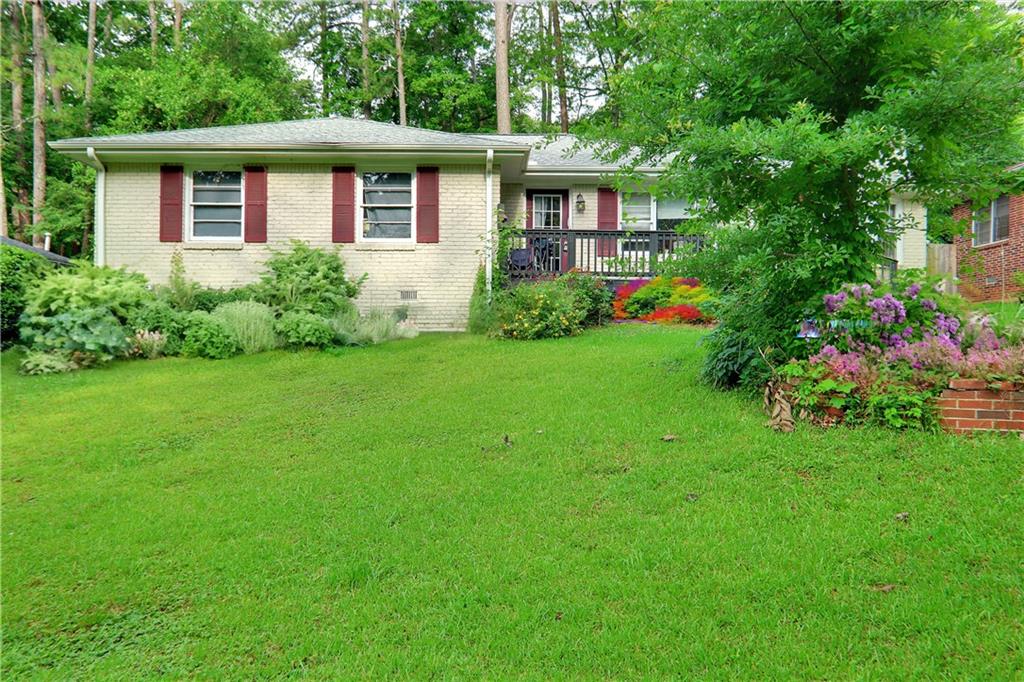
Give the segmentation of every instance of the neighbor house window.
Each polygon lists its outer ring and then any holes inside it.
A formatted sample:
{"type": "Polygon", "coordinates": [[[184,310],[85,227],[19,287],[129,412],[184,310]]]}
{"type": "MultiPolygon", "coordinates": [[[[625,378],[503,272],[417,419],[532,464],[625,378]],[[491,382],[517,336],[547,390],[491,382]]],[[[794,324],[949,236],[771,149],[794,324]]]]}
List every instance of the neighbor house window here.
{"type": "Polygon", "coordinates": [[[1009,195],[1002,195],[988,205],[975,212],[973,228],[975,245],[982,245],[1008,239],[1009,235],[1009,195]]]}
{"type": "Polygon", "coordinates": [[[196,170],[191,175],[190,211],[191,225],[191,237],[195,239],[241,239],[243,202],[242,172],[238,170],[196,170]]]}
{"type": "Polygon", "coordinates": [[[562,229],[562,196],[557,194],[552,195],[542,194],[533,194],[533,227],[536,229],[562,229]]]}
{"type": "Polygon", "coordinates": [[[413,172],[386,172],[365,172],[361,174],[362,188],[362,237],[366,239],[413,239],[413,172]]]}
{"type": "Polygon", "coordinates": [[[621,208],[621,230],[674,230],[681,224],[692,217],[689,202],[682,199],[655,199],[648,193],[622,193],[620,202],[621,208]]]}

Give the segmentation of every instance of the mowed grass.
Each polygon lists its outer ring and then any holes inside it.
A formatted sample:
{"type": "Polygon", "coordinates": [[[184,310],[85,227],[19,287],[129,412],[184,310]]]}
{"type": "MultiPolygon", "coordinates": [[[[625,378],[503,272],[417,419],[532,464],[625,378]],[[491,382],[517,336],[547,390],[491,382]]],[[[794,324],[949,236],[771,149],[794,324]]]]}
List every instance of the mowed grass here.
{"type": "Polygon", "coordinates": [[[80,679],[169,677],[242,678],[295,674],[319,678],[383,676],[825,678],[1015,677],[1024,674],[1024,441],[1005,437],[966,438],[866,429],[769,431],[756,399],[709,390],[697,381],[700,331],[622,325],[563,340],[523,343],[441,335],[330,354],[276,352],[219,362],[174,359],[125,363],[71,375],[34,378],[16,376],[14,356],[3,360],[2,583],[3,675],[80,679]]]}

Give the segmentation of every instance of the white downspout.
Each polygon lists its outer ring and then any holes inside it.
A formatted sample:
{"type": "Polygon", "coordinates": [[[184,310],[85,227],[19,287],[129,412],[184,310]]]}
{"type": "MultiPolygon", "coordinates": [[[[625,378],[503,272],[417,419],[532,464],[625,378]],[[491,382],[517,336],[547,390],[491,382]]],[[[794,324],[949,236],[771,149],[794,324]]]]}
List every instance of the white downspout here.
{"type": "Polygon", "coordinates": [[[89,146],[86,150],[86,154],[90,161],[90,165],[95,168],[97,172],[94,196],[94,265],[99,266],[105,265],[105,177],[106,169],[95,153],[94,147],[89,146]]]}
{"type": "Polygon", "coordinates": [[[494,212],[493,189],[493,167],[494,153],[493,149],[487,149],[485,179],[486,185],[485,193],[486,199],[485,203],[486,207],[485,254],[485,274],[487,297],[489,303],[492,297],[493,275],[493,231],[495,219],[494,212]]]}

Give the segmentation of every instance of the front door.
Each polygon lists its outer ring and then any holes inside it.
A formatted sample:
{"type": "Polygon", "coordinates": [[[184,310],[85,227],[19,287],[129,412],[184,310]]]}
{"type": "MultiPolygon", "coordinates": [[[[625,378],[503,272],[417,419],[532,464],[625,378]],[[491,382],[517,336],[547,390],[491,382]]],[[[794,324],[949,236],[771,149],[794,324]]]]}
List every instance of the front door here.
{"type": "Polygon", "coordinates": [[[543,273],[558,273],[567,271],[571,266],[568,262],[568,239],[552,234],[556,230],[560,231],[568,229],[568,190],[527,190],[527,229],[542,231],[546,233],[529,239],[536,267],[543,273]]]}

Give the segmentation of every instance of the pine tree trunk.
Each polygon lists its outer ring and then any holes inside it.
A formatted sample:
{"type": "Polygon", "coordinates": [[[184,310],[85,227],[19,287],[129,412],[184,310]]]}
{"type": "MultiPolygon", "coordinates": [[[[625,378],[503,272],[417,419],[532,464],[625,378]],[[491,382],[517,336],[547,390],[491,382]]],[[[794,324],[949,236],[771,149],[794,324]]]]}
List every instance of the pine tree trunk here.
{"type": "Polygon", "coordinates": [[[45,57],[45,61],[50,83],[51,97],[54,106],[55,112],[58,116],[62,113],[62,91],[57,78],[56,60],[53,59],[48,23],[44,12],[43,19],[43,46],[45,57]]]}
{"type": "MultiPolygon", "coordinates": [[[[34,93],[33,104],[33,190],[32,194],[33,226],[42,222],[46,195],[46,171],[45,126],[44,122],[46,102],[46,71],[43,50],[44,37],[43,32],[43,11],[42,0],[29,0],[32,12],[32,29],[33,89],[34,93]]],[[[43,235],[33,233],[33,245],[43,246],[43,235]]]]}
{"type": "MultiPolygon", "coordinates": [[[[543,64],[548,53],[548,28],[543,9],[543,3],[537,3],[536,6],[538,18],[538,49],[537,51],[543,64]]],[[[546,77],[540,81],[541,97],[540,110],[541,122],[547,124],[551,122],[551,112],[550,83],[546,77]]]]}
{"type": "Polygon", "coordinates": [[[319,0],[318,7],[319,34],[318,45],[318,58],[321,77],[321,114],[324,118],[330,115],[329,97],[327,44],[329,28],[327,0],[319,0]]]}
{"type": "Polygon", "coordinates": [[[84,92],[84,103],[85,117],[84,126],[87,133],[92,131],[92,120],[91,116],[92,98],[95,65],[97,0],[89,0],[87,31],[87,56],[84,92]]]}
{"type": "Polygon", "coordinates": [[[371,67],[369,53],[369,24],[370,4],[369,0],[363,0],[362,5],[360,41],[361,39],[361,60],[362,82],[362,110],[364,118],[369,120],[372,115],[372,95],[370,89],[370,71],[371,67]]]}
{"type": "Polygon", "coordinates": [[[568,133],[569,129],[568,108],[566,89],[565,67],[559,13],[558,0],[551,0],[550,9],[554,42],[556,70],[556,75],[560,112],[560,128],[562,133],[568,133]]]}
{"type": "Polygon", "coordinates": [[[151,61],[155,62],[157,53],[158,41],[158,17],[156,0],[149,0],[148,6],[149,12],[150,34],[150,39],[151,61]]]}
{"type": "Polygon", "coordinates": [[[495,18],[495,63],[497,131],[500,134],[511,134],[511,127],[510,94],[508,53],[509,41],[509,12],[507,0],[494,0],[495,18]]]}
{"type": "Polygon", "coordinates": [[[183,6],[181,0],[173,0],[173,11],[174,15],[173,24],[173,39],[175,49],[180,49],[181,45],[181,30],[183,18],[183,6]]]}
{"type": "MultiPolygon", "coordinates": [[[[25,126],[24,115],[23,61],[24,49],[24,37],[22,29],[23,5],[18,2],[11,4],[11,73],[10,77],[12,94],[11,121],[13,132],[11,138],[15,146],[15,164],[22,171],[22,177],[27,175],[27,160],[25,152],[24,135],[25,126]]],[[[29,224],[29,217],[25,210],[29,203],[28,189],[24,186],[14,188],[15,202],[11,207],[11,225],[15,238],[24,240],[24,227],[29,224]]]]}
{"type": "Polygon", "coordinates": [[[396,55],[396,75],[400,125],[407,125],[407,115],[405,91],[404,63],[403,46],[399,0],[392,0],[392,7],[394,18],[394,32],[396,55]]]}

